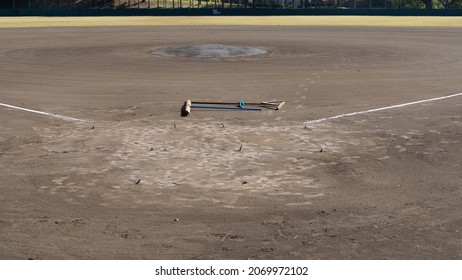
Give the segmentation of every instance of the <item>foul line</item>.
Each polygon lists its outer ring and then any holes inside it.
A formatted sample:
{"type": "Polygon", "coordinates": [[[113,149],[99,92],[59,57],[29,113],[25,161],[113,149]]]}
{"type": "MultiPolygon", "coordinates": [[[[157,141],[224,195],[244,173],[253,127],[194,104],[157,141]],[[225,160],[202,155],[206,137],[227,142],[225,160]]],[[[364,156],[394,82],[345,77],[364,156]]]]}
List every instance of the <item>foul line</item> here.
{"type": "Polygon", "coordinates": [[[459,93],[455,94],[439,97],[428,99],[417,101],[407,103],[379,108],[349,113],[328,117],[318,119],[305,122],[304,123],[305,125],[322,122],[324,121],[336,119],[353,116],[363,114],[380,111],[397,108],[413,105],[421,103],[430,102],[460,96],[462,95],[462,93],[459,93]]]}
{"type": "Polygon", "coordinates": [[[12,105],[1,103],[0,102],[0,106],[2,106],[14,109],[25,111],[38,114],[44,115],[59,119],[66,121],[75,122],[86,122],[85,120],[69,117],[55,114],[46,112],[29,109],[12,105]]]}

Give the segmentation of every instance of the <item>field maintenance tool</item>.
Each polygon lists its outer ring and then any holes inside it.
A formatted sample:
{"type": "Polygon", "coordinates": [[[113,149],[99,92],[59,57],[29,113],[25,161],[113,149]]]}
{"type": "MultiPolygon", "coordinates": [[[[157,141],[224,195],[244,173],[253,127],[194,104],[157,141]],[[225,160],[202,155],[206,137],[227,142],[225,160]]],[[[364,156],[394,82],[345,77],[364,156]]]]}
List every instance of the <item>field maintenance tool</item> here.
{"type": "Polygon", "coordinates": [[[211,102],[193,101],[187,100],[184,104],[181,109],[181,116],[187,116],[190,114],[191,108],[203,109],[222,110],[236,110],[257,111],[261,111],[262,108],[275,110],[279,110],[285,103],[284,101],[280,100],[276,100],[264,102],[256,103],[255,102],[245,103],[243,99],[238,102],[211,102]],[[256,107],[245,107],[245,105],[258,106],[256,107]],[[222,106],[216,106],[220,104],[222,106]]]}

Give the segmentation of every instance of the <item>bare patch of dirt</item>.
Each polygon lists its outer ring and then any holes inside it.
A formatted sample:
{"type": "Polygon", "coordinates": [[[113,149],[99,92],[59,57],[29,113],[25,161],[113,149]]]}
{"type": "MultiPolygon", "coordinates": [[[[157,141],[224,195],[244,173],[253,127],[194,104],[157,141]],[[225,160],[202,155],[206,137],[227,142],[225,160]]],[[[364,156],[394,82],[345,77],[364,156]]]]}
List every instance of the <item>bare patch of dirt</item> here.
{"type": "Polygon", "coordinates": [[[238,27],[123,27],[117,28],[66,28],[1,30],[0,57],[1,102],[87,120],[83,123],[75,123],[0,106],[0,259],[405,259],[461,259],[461,167],[462,99],[456,98],[306,125],[305,121],[460,92],[461,40],[458,29],[399,28],[250,27],[243,31],[238,27]],[[200,59],[157,57],[149,54],[150,49],[168,46],[191,46],[200,44],[262,46],[271,51],[263,56],[234,59],[200,59]],[[186,100],[258,102],[281,98],[287,102],[280,111],[265,110],[261,112],[194,110],[188,118],[179,117],[181,105],[186,100]]]}

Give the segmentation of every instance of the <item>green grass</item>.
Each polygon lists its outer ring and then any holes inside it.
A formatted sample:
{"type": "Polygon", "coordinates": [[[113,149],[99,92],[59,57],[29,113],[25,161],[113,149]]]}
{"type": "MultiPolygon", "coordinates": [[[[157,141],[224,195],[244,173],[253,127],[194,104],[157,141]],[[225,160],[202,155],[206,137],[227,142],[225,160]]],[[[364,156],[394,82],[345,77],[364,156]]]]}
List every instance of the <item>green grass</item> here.
{"type": "Polygon", "coordinates": [[[231,25],[256,26],[383,26],[414,27],[462,27],[462,17],[407,17],[402,16],[398,17],[388,16],[260,16],[256,17],[248,16],[200,16],[188,17],[184,16],[176,17],[147,17],[149,16],[137,17],[132,16],[130,17],[0,17],[0,28],[19,28],[42,27],[66,27],[70,26],[74,27],[89,26],[218,26],[222,25],[227,26],[231,25]]]}

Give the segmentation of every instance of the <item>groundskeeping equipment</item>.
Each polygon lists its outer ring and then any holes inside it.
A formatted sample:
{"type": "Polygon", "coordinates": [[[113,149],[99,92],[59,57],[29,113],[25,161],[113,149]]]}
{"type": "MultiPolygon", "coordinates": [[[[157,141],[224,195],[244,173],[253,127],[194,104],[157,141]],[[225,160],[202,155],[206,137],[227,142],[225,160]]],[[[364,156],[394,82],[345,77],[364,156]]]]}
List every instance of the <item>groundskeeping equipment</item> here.
{"type": "Polygon", "coordinates": [[[255,111],[260,111],[264,108],[265,109],[278,110],[286,103],[281,100],[275,100],[263,102],[253,102],[245,103],[243,99],[238,102],[222,102],[200,101],[193,101],[187,100],[183,105],[181,109],[181,116],[187,116],[191,113],[191,109],[219,110],[232,110],[255,111]],[[256,106],[254,107],[246,107],[245,105],[256,106]]]}

